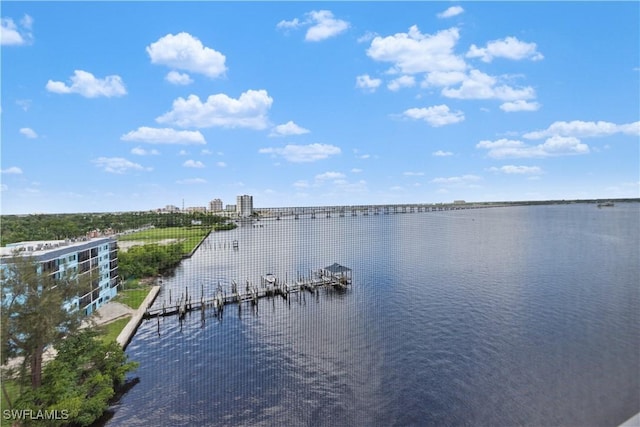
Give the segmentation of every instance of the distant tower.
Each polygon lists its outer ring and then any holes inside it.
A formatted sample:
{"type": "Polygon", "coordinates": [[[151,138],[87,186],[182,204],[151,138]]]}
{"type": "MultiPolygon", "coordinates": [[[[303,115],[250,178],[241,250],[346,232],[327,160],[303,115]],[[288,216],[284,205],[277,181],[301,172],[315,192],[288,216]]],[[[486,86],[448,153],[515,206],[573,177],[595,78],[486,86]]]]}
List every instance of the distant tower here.
{"type": "Polygon", "coordinates": [[[221,212],[223,209],[223,203],[221,199],[212,199],[209,204],[209,208],[211,212],[221,212]]]}
{"type": "Polygon", "coordinates": [[[248,195],[241,195],[237,196],[237,200],[236,211],[239,217],[248,217],[252,215],[253,211],[253,200],[252,196],[248,195]]]}

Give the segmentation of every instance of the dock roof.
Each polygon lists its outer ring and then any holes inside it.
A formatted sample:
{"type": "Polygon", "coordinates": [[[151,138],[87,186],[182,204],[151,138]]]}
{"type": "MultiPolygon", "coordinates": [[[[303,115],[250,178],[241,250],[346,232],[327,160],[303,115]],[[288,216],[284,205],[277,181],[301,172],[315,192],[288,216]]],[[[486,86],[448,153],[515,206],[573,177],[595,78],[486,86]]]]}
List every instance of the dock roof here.
{"type": "Polygon", "coordinates": [[[324,270],[328,271],[332,273],[340,273],[349,272],[352,270],[349,268],[341,265],[337,263],[335,263],[330,266],[324,268],[324,270]]]}

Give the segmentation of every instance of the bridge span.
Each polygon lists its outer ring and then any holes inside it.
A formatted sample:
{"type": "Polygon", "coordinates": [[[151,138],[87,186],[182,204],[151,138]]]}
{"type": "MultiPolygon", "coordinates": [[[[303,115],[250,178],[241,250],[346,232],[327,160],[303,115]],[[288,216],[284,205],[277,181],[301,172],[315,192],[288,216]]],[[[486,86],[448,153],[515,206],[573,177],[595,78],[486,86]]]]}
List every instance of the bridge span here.
{"type": "Polygon", "coordinates": [[[463,203],[456,202],[445,204],[441,203],[435,204],[406,204],[372,205],[322,206],[308,207],[289,207],[267,208],[256,209],[261,218],[274,218],[278,219],[291,217],[298,219],[303,217],[308,218],[324,218],[354,216],[383,215],[456,210],[471,209],[475,209],[500,206],[495,204],[485,204],[463,203]]]}

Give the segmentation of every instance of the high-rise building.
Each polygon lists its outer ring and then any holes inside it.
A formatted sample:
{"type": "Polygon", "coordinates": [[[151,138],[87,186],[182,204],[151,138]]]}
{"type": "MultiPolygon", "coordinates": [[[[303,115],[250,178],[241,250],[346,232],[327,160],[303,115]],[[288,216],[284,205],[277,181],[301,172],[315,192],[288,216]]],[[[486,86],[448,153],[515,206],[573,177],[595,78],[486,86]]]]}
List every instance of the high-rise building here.
{"type": "Polygon", "coordinates": [[[23,242],[10,244],[5,247],[0,248],[0,268],[6,268],[14,255],[21,256],[32,256],[38,266],[38,274],[48,274],[60,279],[65,271],[71,271],[80,276],[88,275],[91,283],[91,288],[88,292],[77,296],[66,302],[66,306],[70,310],[81,309],[86,315],[90,314],[103,304],[117,295],[118,275],[117,241],[114,237],[86,238],[69,240],[23,242]]]}
{"type": "Polygon", "coordinates": [[[236,211],[239,217],[248,217],[252,215],[253,211],[253,200],[252,196],[248,195],[241,195],[237,197],[236,211]]]}
{"type": "Polygon", "coordinates": [[[218,198],[219,199],[214,199],[209,202],[209,210],[212,212],[219,212],[223,211],[223,204],[222,200],[218,198]]]}

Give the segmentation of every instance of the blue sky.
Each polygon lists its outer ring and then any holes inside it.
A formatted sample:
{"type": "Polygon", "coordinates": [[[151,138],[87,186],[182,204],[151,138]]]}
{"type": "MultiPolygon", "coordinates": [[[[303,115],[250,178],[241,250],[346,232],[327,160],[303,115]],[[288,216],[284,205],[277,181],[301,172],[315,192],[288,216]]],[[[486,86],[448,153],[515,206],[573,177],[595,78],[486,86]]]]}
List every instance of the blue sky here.
{"type": "Polygon", "coordinates": [[[640,114],[639,3],[581,2],[233,2],[64,2],[9,2],[2,2],[1,66],[2,210],[4,214],[146,210],[172,205],[205,206],[214,197],[233,204],[238,194],[253,194],[255,207],[432,202],[640,197],[639,158],[640,114]]]}

